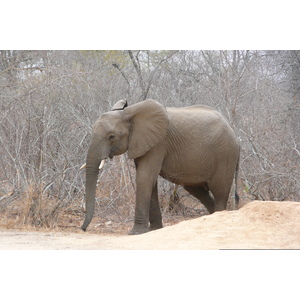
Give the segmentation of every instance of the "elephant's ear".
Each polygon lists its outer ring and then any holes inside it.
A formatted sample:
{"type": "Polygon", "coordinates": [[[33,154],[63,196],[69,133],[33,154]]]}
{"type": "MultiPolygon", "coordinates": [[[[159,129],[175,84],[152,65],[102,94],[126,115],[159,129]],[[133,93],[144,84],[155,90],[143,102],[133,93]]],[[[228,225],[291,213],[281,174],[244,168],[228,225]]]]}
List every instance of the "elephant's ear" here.
{"type": "Polygon", "coordinates": [[[112,110],[122,110],[129,105],[127,105],[127,100],[125,99],[121,99],[123,100],[119,100],[111,109],[112,110]]]}
{"type": "Polygon", "coordinates": [[[130,131],[128,149],[128,157],[132,159],[139,157],[143,155],[159,142],[166,136],[169,124],[169,118],[165,108],[160,104],[156,101],[152,100],[145,100],[145,101],[135,104],[124,109],[127,119],[131,123],[131,127],[130,131]]]}

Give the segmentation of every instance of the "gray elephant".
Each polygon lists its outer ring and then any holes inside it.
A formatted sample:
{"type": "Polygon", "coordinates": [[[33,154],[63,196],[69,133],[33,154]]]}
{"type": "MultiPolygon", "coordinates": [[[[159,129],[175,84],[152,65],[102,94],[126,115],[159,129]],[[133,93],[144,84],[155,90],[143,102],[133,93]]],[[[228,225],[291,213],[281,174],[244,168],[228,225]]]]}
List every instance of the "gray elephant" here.
{"type": "MultiPolygon", "coordinates": [[[[222,115],[211,107],[199,105],[181,108],[166,108],[156,101],[148,100],[129,106],[125,100],[120,100],[113,108],[113,110],[101,115],[94,125],[91,142],[88,150],[86,162],[86,214],[82,229],[85,231],[92,219],[94,211],[96,184],[99,170],[99,166],[102,160],[128,152],[129,159],[134,159],[136,170],[136,201],[134,225],[129,234],[139,234],[162,228],[162,218],[158,200],[157,181],[159,175],[172,182],[181,185],[192,195],[200,200],[210,213],[226,209],[228,199],[235,173],[237,177],[240,149],[237,139],[231,127],[222,115]]],[[[235,191],[235,205],[238,205],[238,195],[235,191]]]]}

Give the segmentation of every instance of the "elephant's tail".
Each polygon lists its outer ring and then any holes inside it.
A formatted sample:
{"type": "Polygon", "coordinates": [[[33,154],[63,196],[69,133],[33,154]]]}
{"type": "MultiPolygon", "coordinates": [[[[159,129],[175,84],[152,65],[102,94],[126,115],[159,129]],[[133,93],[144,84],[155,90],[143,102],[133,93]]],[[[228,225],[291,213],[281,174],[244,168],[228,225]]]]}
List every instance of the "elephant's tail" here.
{"type": "Polygon", "coordinates": [[[238,160],[236,165],[235,174],[235,205],[234,205],[236,210],[237,209],[238,209],[239,200],[240,198],[238,194],[237,188],[238,176],[239,166],[240,156],[239,154],[238,160]]]}

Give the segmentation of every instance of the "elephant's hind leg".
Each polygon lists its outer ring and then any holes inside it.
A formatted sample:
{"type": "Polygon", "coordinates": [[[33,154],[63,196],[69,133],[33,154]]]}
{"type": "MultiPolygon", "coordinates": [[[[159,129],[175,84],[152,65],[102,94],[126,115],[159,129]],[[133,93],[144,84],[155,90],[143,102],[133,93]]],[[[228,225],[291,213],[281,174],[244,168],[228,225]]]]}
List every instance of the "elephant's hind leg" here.
{"type": "Polygon", "coordinates": [[[229,196],[230,190],[228,191],[222,191],[220,192],[213,189],[211,189],[211,191],[214,197],[215,201],[215,211],[219,211],[226,210],[227,206],[227,204],[229,196]]]}
{"type": "Polygon", "coordinates": [[[219,211],[226,210],[227,206],[228,199],[230,194],[231,186],[233,178],[230,174],[226,174],[228,175],[226,176],[221,177],[221,176],[217,177],[212,181],[208,183],[209,190],[210,190],[215,200],[215,211],[219,211]]]}
{"type": "Polygon", "coordinates": [[[186,190],[192,195],[201,201],[201,202],[206,208],[209,212],[209,213],[213,213],[215,210],[215,208],[214,199],[210,196],[209,191],[202,187],[184,186],[185,190],[186,190]]]}

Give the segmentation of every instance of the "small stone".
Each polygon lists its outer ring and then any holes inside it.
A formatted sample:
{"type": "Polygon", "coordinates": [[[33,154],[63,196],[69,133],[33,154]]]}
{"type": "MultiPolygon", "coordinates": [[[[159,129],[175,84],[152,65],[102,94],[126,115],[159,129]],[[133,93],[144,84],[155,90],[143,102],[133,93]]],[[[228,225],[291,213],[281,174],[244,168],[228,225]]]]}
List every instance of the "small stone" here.
{"type": "Polygon", "coordinates": [[[108,226],[112,225],[112,221],[108,221],[104,223],[106,224],[104,225],[108,226]]]}

